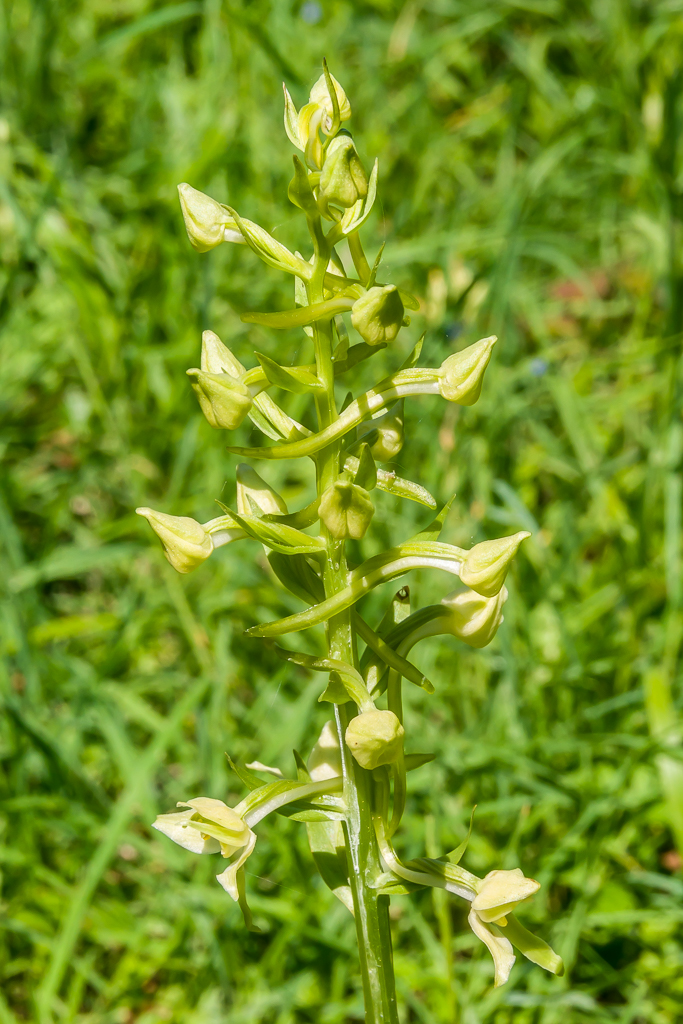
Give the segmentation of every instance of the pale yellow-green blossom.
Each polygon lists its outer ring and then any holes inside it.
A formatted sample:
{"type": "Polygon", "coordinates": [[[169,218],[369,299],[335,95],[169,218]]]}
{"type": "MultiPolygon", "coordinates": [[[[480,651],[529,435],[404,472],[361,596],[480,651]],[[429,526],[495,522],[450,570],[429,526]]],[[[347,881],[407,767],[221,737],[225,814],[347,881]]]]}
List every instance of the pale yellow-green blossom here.
{"type": "Polygon", "coordinates": [[[442,599],[441,603],[448,613],[437,620],[440,627],[472,647],[483,648],[492,640],[503,620],[502,607],[509,595],[504,585],[497,594],[489,598],[470,590],[449,595],[442,599]]]}
{"type": "Polygon", "coordinates": [[[371,346],[389,344],[395,339],[402,325],[404,314],[404,305],[395,285],[372,287],[354,303],[351,315],[352,324],[367,344],[371,346]]]}
{"type": "Polygon", "coordinates": [[[159,512],[147,507],[138,507],[136,513],[144,517],[160,539],[163,546],[165,556],[173,567],[180,573],[190,573],[210,556],[214,548],[211,536],[200,523],[189,517],[178,517],[159,512]]]}
{"type": "Polygon", "coordinates": [[[486,597],[493,597],[501,590],[511,562],[521,542],[531,534],[527,531],[521,531],[514,535],[477,544],[467,554],[460,571],[460,579],[467,586],[486,597]]]}
{"type": "Polygon", "coordinates": [[[388,710],[370,710],[362,713],[351,720],[345,734],[346,743],[357,762],[364,768],[372,770],[380,766],[396,762],[401,756],[403,749],[404,729],[395,713],[388,710]]]}
{"type": "Polygon", "coordinates": [[[188,237],[194,248],[201,252],[207,252],[227,240],[243,242],[236,223],[226,207],[205,194],[195,189],[187,183],[181,183],[178,187],[181,208],[188,237]]]}
{"type": "Polygon", "coordinates": [[[463,350],[448,357],[440,367],[439,389],[443,398],[465,406],[473,405],[480,397],[484,374],[490,360],[493,347],[497,340],[495,335],[481,340],[463,350]]]}
{"type": "Polygon", "coordinates": [[[320,499],[319,516],[333,537],[340,540],[347,539],[361,539],[365,534],[374,514],[374,507],[368,493],[364,488],[345,480],[338,480],[325,491],[320,499]]]}

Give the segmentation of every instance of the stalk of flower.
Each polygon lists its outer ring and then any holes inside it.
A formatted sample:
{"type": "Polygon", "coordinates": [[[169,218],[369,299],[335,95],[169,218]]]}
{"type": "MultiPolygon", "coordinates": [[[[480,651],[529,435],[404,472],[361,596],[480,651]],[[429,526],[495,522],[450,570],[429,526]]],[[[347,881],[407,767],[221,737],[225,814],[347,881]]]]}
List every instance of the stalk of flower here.
{"type": "Polygon", "coordinates": [[[217,880],[241,908],[250,928],[244,866],[257,841],[253,828],[269,813],[286,814],[306,825],[312,857],[325,884],[354,915],[367,1024],[398,1024],[388,899],[423,886],[439,887],[470,903],[469,926],[494,956],[494,984],[506,982],[514,961],[513,947],[547,970],[561,973],[561,959],[512,914],[540,888],[519,869],[490,871],[483,880],[459,865],[469,839],[443,858],[400,859],[393,845],[402,821],[410,773],[433,758],[411,751],[414,739],[403,720],[403,680],[419,687],[425,700],[435,687],[407,657],[420,640],[447,634],[477,649],[493,641],[503,620],[507,577],[526,532],[478,542],[467,550],[438,539],[451,503],[441,506],[423,486],[376,465],[393,460],[407,441],[403,405],[419,394],[469,407],[479,399],[496,338],[488,336],[448,355],[438,367],[419,365],[424,335],[407,355],[399,353],[410,322],[405,309],[420,309],[415,297],[382,278],[382,250],[368,259],[359,233],[373,210],[378,184],[378,161],[368,175],[347,125],[352,111],[345,92],[325,67],[300,110],[285,87],[285,130],[295,149],[288,199],[303,216],[310,234],[310,253],[298,253],[232,208],[183,183],[178,191],[190,243],[204,254],[226,241],[243,245],[247,257],[294,278],[293,309],[249,311],[241,319],[271,330],[300,329],[312,353],[302,365],[285,365],[268,352],[256,352],[247,369],[213,331],[203,332],[199,366],[186,371],[207,421],[218,430],[239,430],[248,419],[269,442],[250,447],[232,444],[227,450],[247,460],[310,459],[317,494],[306,506],[290,511],[279,493],[245,461],[236,467],[236,505],[207,523],[146,508],[139,509],[161,541],[168,561],[182,574],[198,568],[220,547],[238,539],[263,545],[272,574],[305,607],[279,620],[254,624],[246,633],[263,640],[275,656],[322,677],[320,700],[332,706],[334,718],[325,724],[306,761],[296,753],[296,780],[255,758],[247,767],[229,763],[249,792],[234,808],[217,799],[193,798],[174,813],[159,816],[153,826],[192,853],[218,853],[229,862],[217,880]],[[364,545],[385,493],[423,505],[433,518],[415,537],[397,538],[390,548],[348,564],[347,544],[364,545]],[[380,622],[367,622],[358,604],[370,592],[415,570],[437,569],[451,578],[441,603],[411,611],[406,591],[392,598],[380,622]],[[337,405],[334,382],[352,383],[357,366],[384,349],[394,368],[367,391],[337,405]],[[324,624],[325,650],[311,655],[275,644],[273,638],[324,624]],[[317,422],[311,430],[287,414],[289,394],[309,401],[317,422]],[[336,247],[347,239],[349,261],[336,247]]]}

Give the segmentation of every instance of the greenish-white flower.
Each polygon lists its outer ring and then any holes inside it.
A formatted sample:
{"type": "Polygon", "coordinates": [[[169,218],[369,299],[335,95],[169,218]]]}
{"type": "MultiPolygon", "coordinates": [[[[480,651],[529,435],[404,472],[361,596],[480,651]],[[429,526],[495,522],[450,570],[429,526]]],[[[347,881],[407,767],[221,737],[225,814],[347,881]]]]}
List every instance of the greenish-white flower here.
{"type": "Polygon", "coordinates": [[[219,853],[225,858],[234,858],[226,869],[216,879],[235,901],[239,900],[237,873],[253,850],[257,837],[238,814],[221,800],[201,797],[177,805],[188,810],[158,816],[152,826],[176,843],[189,851],[200,854],[219,853]]]}

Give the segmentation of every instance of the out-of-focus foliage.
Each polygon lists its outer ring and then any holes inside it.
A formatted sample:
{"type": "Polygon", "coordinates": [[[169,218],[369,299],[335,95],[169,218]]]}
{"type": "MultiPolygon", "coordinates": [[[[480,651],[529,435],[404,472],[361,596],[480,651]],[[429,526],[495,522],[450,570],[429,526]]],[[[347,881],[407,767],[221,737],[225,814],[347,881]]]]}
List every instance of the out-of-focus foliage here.
{"type": "MultiPolygon", "coordinates": [[[[183,371],[197,362],[201,329],[211,326],[241,357],[252,346],[293,360],[301,338],[241,325],[239,312],[291,305],[280,279],[239,246],[197,256],[184,236],[174,186],[186,180],[299,246],[285,198],[292,160],[281,122],[281,79],[302,103],[325,54],[354,104],[354,137],[367,164],[379,155],[381,207],[372,222],[392,279],[421,295],[409,335],[426,328],[429,363],[493,330],[501,336],[480,403],[467,411],[423,398],[408,408],[408,443],[395,467],[444,498],[458,491],[446,537],[458,544],[528,528],[498,640],[484,652],[431,640],[418,655],[438,694],[407,693],[410,728],[438,758],[412,775],[405,854],[444,852],[463,837],[473,803],[479,804],[466,864],[478,873],[518,865],[544,885],[525,917],[552,942],[569,967],[563,980],[518,963],[506,988],[492,990],[492,963],[443,893],[393,901],[399,994],[406,1022],[679,1022],[683,997],[681,746],[681,454],[683,4],[678,0],[406,0],[239,1],[3,0],[0,22],[0,334],[1,386],[0,625],[1,1021],[230,1024],[348,1021],[360,1017],[352,921],[313,875],[302,828],[284,819],[264,824],[248,881],[262,935],[246,934],[237,910],[213,880],[215,861],[190,857],[148,829],[154,814],[198,793],[229,799],[240,791],[223,754],[292,768],[291,749],[309,746],[327,713],[316,701],[320,683],[241,635],[246,626],[302,607],[272,582],[259,547],[247,541],[221,550],[189,579],[173,575],[132,510],[139,503],[204,520],[217,514],[214,499],[233,500],[234,461],[199,412],[183,371]]],[[[383,495],[363,551],[414,532],[430,515],[383,495]]],[[[292,472],[269,466],[263,471],[294,508],[310,497],[309,467],[292,472]]],[[[443,597],[449,581],[424,574],[410,580],[415,606],[443,597]]],[[[380,617],[387,588],[367,611],[380,617]]]]}

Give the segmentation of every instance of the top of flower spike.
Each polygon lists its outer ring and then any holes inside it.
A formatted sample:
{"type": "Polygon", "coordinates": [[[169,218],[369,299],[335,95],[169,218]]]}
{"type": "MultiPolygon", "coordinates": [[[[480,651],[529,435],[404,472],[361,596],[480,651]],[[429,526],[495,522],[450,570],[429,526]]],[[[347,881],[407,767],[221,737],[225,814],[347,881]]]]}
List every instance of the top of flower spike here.
{"type": "MultiPolygon", "coordinates": [[[[327,115],[328,124],[323,123],[323,130],[330,127],[333,113],[333,105],[324,73],[319,78],[310,91],[309,102],[323,107],[327,115]]],[[[340,120],[345,121],[351,119],[351,107],[344,90],[337,80],[330,73],[330,78],[334,87],[338,103],[340,120]]]]}

